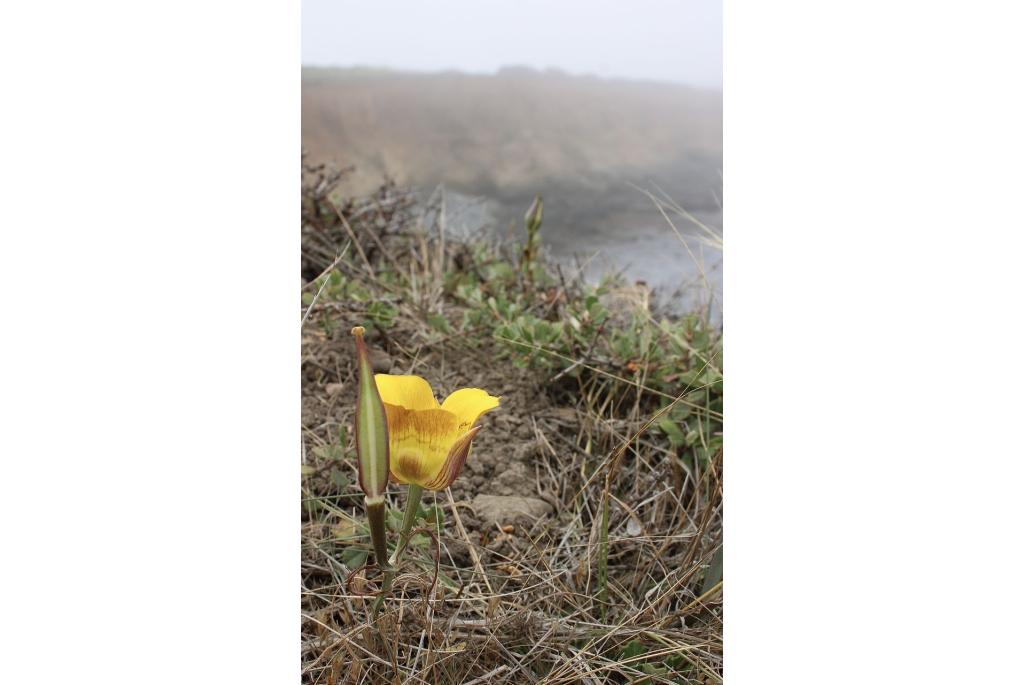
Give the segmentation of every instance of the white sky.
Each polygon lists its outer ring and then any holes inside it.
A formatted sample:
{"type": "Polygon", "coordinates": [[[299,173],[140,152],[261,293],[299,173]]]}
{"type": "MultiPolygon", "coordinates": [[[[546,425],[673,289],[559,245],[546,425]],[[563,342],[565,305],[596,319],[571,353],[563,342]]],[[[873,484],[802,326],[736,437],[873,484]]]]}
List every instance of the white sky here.
{"type": "Polygon", "coordinates": [[[504,65],[521,65],[539,68],[555,67],[571,73],[669,81],[719,88],[722,82],[722,17],[721,0],[483,0],[302,0],[302,61],[303,65],[340,66],[372,66],[421,71],[455,69],[471,72],[492,72],[504,65]]]}

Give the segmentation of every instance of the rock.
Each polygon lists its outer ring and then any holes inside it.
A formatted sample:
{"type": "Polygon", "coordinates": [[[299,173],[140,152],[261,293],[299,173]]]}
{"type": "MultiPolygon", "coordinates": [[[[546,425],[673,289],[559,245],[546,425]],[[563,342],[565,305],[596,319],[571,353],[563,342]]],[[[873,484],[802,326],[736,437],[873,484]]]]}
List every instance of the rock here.
{"type": "Polygon", "coordinates": [[[529,497],[511,496],[477,495],[471,503],[471,507],[484,525],[495,523],[502,525],[511,524],[520,519],[530,523],[552,512],[553,508],[550,504],[542,500],[529,497]]]}

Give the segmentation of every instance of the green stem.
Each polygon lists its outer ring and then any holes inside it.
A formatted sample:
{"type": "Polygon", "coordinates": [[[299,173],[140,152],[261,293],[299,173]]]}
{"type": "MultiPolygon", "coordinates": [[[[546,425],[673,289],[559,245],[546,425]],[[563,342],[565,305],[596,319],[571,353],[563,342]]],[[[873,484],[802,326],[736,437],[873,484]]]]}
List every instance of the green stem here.
{"type": "Polygon", "coordinates": [[[384,599],[389,593],[395,575],[393,570],[390,569],[385,571],[381,590],[374,602],[372,609],[372,615],[375,620],[383,604],[384,599]]]}
{"type": "Polygon", "coordinates": [[[422,487],[411,483],[408,490],[407,506],[404,515],[399,545],[389,561],[390,565],[397,565],[409,542],[410,532],[416,519],[422,494],[422,487]]]}
{"type": "Polygon", "coordinates": [[[379,501],[371,502],[369,497],[366,497],[366,512],[377,565],[383,570],[388,569],[388,563],[385,516],[386,512],[386,503],[381,496],[379,501]]]}
{"type": "Polygon", "coordinates": [[[409,535],[417,514],[422,493],[422,488],[414,484],[410,484],[408,492],[407,505],[403,520],[403,524],[399,544],[391,558],[382,567],[384,573],[381,590],[374,603],[372,613],[375,618],[378,613],[385,598],[390,591],[395,575],[395,569],[409,541],[409,535]]]}

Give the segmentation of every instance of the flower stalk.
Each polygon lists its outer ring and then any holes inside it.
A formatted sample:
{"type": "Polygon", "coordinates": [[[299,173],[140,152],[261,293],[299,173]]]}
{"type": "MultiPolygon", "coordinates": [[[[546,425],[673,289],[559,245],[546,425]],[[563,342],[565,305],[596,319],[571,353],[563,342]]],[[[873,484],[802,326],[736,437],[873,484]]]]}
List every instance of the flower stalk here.
{"type": "Polygon", "coordinates": [[[382,497],[379,502],[372,502],[367,497],[365,501],[367,518],[372,542],[377,565],[383,569],[387,568],[389,564],[387,554],[386,531],[386,504],[382,497]]]}
{"type": "Polygon", "coordinates": [[[527,241],[522,253],[522,267],[524,274],[531,284],[533,280],[533,272],[532,265],[538,251],[539,241],[538,235],[543,216],[543,202],[541,196],[537,195],[527,212],[524,218],[527,231],[527,241]]]}
{"type": "Polygon", "coordinates": [[[421,499],[423,488],[415,484],[409,485],[407,506],[404,515],[399,545],[389,561],[392,566],[397,565],[409,542],[411,530],[415,521],[421,499]]]}

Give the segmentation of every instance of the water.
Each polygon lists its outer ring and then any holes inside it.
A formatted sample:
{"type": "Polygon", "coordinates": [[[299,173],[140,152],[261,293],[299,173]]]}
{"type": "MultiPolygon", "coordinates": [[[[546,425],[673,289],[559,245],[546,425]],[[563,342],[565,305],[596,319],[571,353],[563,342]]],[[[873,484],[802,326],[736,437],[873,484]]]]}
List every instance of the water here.
{"type": "MultiPolygon", "coordinates": [[[[568,269],[579,263],[585,277],[595,282],[606,272],[621,272],[629,281],[643,280],[676,309],[692,308],[708,290],[721,294],[721,253],[688,238],[689,251],[639,186],[656,193],[657,187],[720,234],[722,183],[722,92],[662,83],[581,77],[518,68],[490,76],[453,73],[407,74],[362,69],[303,70],[302,141],[312,160],[355,166],[357,173],[346,179],[345,192],[357,195],[373,191],[384,175],[419,189],[425,198],[442,182],[447,189],[447,228],[454,233],[473,231],[485,225],[494,236],[513,241],[523,240],[523,216],[537,192],[543,195],[545,207],[541,246],[568,269]]],[[[672,217],[684,236],[697,236],[701,232],[683,217],[672,217]]]]}
{"type": "MultiPolygon", "coordinates": [[[[571,205],[550,192],[546,197],[541,237],[543,247],[563,268],[567,275],[578,270],[589,282],[597,283],[607,273],[620,273],[630,282],[643,281],[652,289],[658,302],[675,311],[707,306],[710,292],[712,315],[721,310],[723,261],[721,250],[706,244],[705,232],[688,219],[666,210],[679,235],[648,198],[634,189],[628,189],[643,199],[626,207],[613,207],[614,203],[592,197],[582,204],[571,205]],[[580,212],[581,205],[589,210],[580,212]]],[[[502,240],[517,242],[525,237],[522,218],[530,198],[498,199],[446,190],[446,227],[456,235],[467,235],[482,228],[502,240]]],[[[722,214],[720,209],[691,210],[692,216],[720,236],[722,229],[722,214]]]]}

